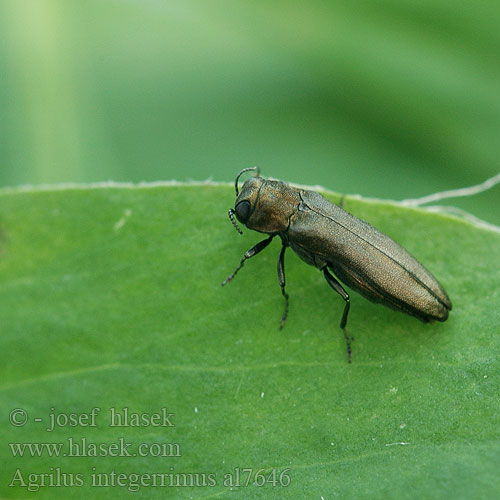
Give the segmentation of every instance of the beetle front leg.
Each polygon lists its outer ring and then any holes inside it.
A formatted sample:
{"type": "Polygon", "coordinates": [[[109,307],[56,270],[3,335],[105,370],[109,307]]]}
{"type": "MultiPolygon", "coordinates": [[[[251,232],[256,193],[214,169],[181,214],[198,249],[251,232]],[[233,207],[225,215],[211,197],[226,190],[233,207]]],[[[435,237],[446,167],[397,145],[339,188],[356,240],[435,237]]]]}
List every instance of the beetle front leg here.
{"type": "Polygon", "coordinates": [[[282,317],[280,325],[280,330],[282,329],[285,323],[287,317],[288,311],[289,297],[285,290],[285,277],[284,262],[284,258],[286,247],[283,243],[279,256],[277,269],[279,282],[281,289],[283,295],[285,299],[285,308],[282,317]]]}
{"type": "Polygon", "coordinates": [[[346,328],[347,319],[350,307],[350,300],[349,296],[338,281],[333,277],[325,266],[322,270],[328,283],[345,301],[345,305],[341,322],[340,326],[343,331],[346,340],[347,348],[348,362],[351,363],[351,339],[348,335],[345,326],[346,328]]]}
{"type": "Polygon", "coordinates": [[[258,243],[253,247],[246,252],[240,262],[236,269],[222,282],[222,286],[226,285],[229,282],[234,278],[237,273],[242,267],[245,261],[251,257],[252,257],[260,252],[269,245],[269,244],[274,237],[272,234],[270,237],[258,243]]]}

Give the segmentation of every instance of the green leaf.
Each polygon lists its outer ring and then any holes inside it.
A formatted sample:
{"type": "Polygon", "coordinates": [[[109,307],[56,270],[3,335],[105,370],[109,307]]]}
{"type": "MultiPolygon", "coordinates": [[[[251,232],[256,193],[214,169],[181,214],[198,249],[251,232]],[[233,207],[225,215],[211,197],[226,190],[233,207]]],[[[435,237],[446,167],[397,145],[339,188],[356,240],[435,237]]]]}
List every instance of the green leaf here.
{"type": "MultiPolygon", "coordinates": [[[[447,323],[427,324],[372,303],[353,292],[349,326],[353,338],[353,364],[347,364],[344,339],[338,327],[344,302],[330,289],[319,272],[288,251],[286,261],[290,311],[285,329],[278,329],[284,303],[276,277],[277,241],[248,263],[226,288],[219,285],[244,255],[263,236],[247,230],[239,237],[226,216],[235,196],[230,186],[174,186],[17,191],[0,193],[0,272],[2,452],[1,450],[1,498],[27,498],[30,474],[49,473],[36,496],[43,498],[123,498],[140,482],[134,498],[223,498],[238,494],[238,498],[294,499],[369,498],[492,498],[500,491],[499,324],[500,269],[498,263],[500,235],[455,218],[379,202],[345,199],[345,208],[395,238],[431,270],[447,290],[454,306],[447,323]],[[69,437],[79,443],[84,436],[90,444],[131,443],[131,453],[142,443],[178,443],[180,456],[66,456],[14,457],[8,443],[62,443],[67,454],[69,437]],[[110,427],[110,408],[123,409],[148,415],[166,409],[174,426],[110,427]],[[87,414],[99,406],[95,427],[69,424],[50,431],[50,414],[87,414]],[[216,486],[169,487],[170,481],[202,483],[202,474],[214,474],[216,486]],[[9,413],[16,408],[26,410],[29,420],[23,427],[9,424],[9,413]],[[111,485],[114,470],[115,486],[91,486],[92,473],[107,474],[111,485]],[[242,486],[224,487],[224,476],[240,468],[242,486]],[[265,486],[245,485],[248,468],[259,482],[264,468],[269,481],[265,486]],[[62,486],[69,473],[80,474],[84,486],[62,486]],[[165,486],[153,485],[152,473],[164,474],[165,486]],[[290,480],[289,486],[271,485],[273,469],[275,482],[290,480]]],[[[43,479],[32,476],[33,490],[43,479]]]]}

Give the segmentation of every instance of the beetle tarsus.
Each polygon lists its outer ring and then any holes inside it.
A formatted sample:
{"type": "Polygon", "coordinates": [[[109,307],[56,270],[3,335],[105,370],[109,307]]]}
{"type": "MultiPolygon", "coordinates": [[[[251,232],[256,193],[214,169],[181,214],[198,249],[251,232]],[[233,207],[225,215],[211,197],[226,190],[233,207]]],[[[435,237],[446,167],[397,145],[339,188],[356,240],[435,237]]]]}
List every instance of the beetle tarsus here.
{"type": "Polygon", "coordinates": [[[238,272],[243,266],[246,260],[252,257],[260,252],[265,248],[266,248],[271,241],[274,237],[274,235],[269,236],[271,237],[265,239],[258,243],[246,252],[240,262],[236,269],[223,281],[221,285],[224,286],[233,279],[238,272]]]}
{"type": "Polygon", "coordinates": [[[342,328],[346,342],[346,346],[348,361],[348,363],[351,363],[352,352],[351,345],[351,341],[354,340],[350,337],[349,336],[345,328],[342,328]]]}
{"type": "Polygon", "coordinates": [[[342,208],[343,209],[344,202],[345,196],[345,194],[342,194],[338,204],[339,208],[342,208]]]}
{"type": "Polygon", "coordinates": [[[244,263],[245,259],[242,259],[240,263],[236,269],[221,283],[221,286],[224,286],[233,279],[239,270],[240,270],[244,263]]]}
{"type": "Polygon", "coordinates": [[[285,299],[285,306],[283,314],[281,319],[280,326],[280,330],[282,330],[288,315],[289,299],[288,293],[286,293],[285,288],[286,281],[285,280],[284,255],[285,255],[286,245],[283,245],[281,249],[278,261],[277,269],[279,282],[281,288],[282,294],[285,299]]]}
{"type": "Polygon", "coordinates": [[[285,300],[285,306],[283,314],[281,320],[279,329],[282,330],[285,324],[287,318],[288,312],[288,294],[286,293],[284,294],[285,300]]]}

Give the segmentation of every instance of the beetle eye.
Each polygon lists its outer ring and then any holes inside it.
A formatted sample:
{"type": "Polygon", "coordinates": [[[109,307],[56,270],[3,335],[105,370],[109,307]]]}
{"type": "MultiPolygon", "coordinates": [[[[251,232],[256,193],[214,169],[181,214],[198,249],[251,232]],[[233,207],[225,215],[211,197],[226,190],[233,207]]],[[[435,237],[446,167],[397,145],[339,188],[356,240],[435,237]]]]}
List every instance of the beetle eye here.
{"type": "Polygon", "coordinates": [[[241,223],[245,224],[247,221],[249,217],[250,213],[250,209],[251,207],[249,201],[245,200],[238,203],[238,204],[235,208],[236,216],[241,223]]]}

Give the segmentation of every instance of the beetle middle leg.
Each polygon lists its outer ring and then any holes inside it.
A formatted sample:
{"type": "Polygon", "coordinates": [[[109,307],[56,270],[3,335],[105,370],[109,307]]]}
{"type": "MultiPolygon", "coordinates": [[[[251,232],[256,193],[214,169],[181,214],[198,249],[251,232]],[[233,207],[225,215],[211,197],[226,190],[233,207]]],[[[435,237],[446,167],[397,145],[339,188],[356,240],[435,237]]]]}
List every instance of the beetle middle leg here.
{"type": "Polygon", "coordinates": [[[265,247],[266,248],[274,237],[272,234],[270,237],[258,243],[246,252],[240,262],[236,269],[222,282],[222,286],[226,285],[229,282],[233,279],[238,272],[243,266],[245,261],[250,258],[262,251],[265,247]]]}
{"type": "Polygon", "coordinates": [[[348,362],[351,362],[351,339],[348,334],[345,327],[346,327],[347,319],[350,307],[350,299],[348,293],[344,290],[342,286],[328,270],[326,265],[322,270],[326,279],[328,283],[345,301],[345,305],[340,326],[343,331],[347,346],[347,350],[348,362]]]}
{"type": "Polygon", "coordinates": [[[289,297],[285,290],[285,277],[284,262],[284,258],[285,252],[287,245],[283,244],[280,253],[278,261],[278,265],[277,267],[279,283],[281,288],[282,293],[285,299],[285,306],[280,325],[280,330],[282,329],[285,323],[287,317],[288,311],[289,297]]]}

